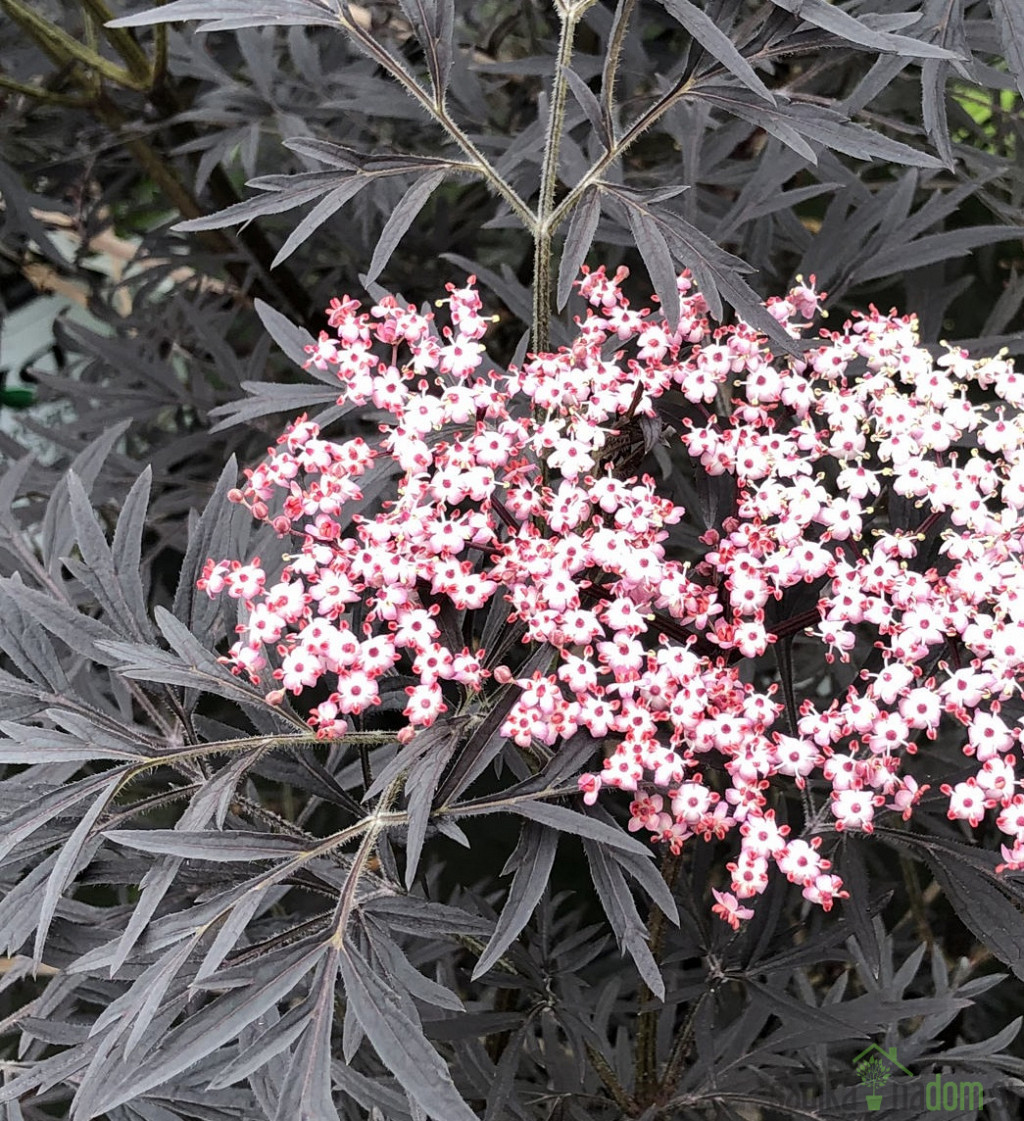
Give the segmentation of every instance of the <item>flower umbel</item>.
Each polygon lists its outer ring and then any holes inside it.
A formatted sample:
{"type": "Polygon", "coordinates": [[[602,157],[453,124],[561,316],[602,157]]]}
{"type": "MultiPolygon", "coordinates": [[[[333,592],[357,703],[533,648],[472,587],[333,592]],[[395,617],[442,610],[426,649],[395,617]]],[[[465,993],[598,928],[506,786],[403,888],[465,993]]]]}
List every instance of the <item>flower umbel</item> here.
{"type": "MultiPolygon", "coordinates": [[[[554,748],[580,730],[606,746],[602,767],[578,780],[586,804],[608,787],[632,793],[629,827],[678,852],[691,838],[738,841],[728,891],[715,891],[714,912],[736,929],[776,869],[825,910],[847,893],[820,850],[822,828],[871,832],[880,814],[909,818],[928,788],[907,767],[944,729],[956,729],[971,772],[936,786],[948,800],[948,817],[977,825],[990,813],[1008,839],[1001,868],[1024,869],[1024,802],[1014,770],[1021,723],[1002,716],[1002,704],[1020,693],[1024,663],[1024,429],[1015,412],[972,404],[970,383],[1013,401],[1018,381],[1004,357],[974,362],[956,350],[936,359],[918,344],[915,319],[873,309],[820,336],[799,358],[774,352],[768,338],[744,323],[711,329],[705,303],[685,272],[678,280],[681,314],[676,324],[634,308],[603,268],[585,272],[579,287],[591,306],[573,345],[499,373],[486,362],[484,320],[474,280],[447,290],[449,326],[387,297],[367,312],[346,295],[327,310],[333,331],[308,348],[310,364],[338,375],[341,407],[375,407],[391,417],[375,439],[330,440],[304,415],[293,422],[232,496],[289,543],[282,565],[210,559],[199,587],[240,601],[239,638],[223,660],[280,702],[308,698],[307,720],[324,739],[343,737],[357,719],[401,692],[399,743],[408,743],[446,714],[473,708],[486,690],[519,687],[500,734],[525,751],[554,748]],[[761,661],[777,642],[817,645],[836,687],[828,704],[768,678],[761,661]],[[670,479],[636,472],[651,452],[685,463],[709,497],[698,518],[680,505],[670,479]],[[522,642],[487,651],[474,622],[496,611],[522,642]],[[800,837],[781,818],[787,784],[801,791],[804,818],[800,837]],[[519,671],[521,648],[550,655],[527,675],[519,671]],[[812,610],[786,611],[809,594],[812,610]],[[702,523],[687,545],[684,522],[702,523]]],[[[821,303],[812,280],[767,307],[791,336],[800,338],[821,303]]]]}

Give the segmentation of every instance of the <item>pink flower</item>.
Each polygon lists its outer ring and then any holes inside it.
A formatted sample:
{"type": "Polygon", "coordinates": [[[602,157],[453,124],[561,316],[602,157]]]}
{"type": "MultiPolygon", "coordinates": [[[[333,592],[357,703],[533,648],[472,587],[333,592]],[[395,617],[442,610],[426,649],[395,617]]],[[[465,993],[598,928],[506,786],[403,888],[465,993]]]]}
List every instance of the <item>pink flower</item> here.
{"type": "MultiPolygon", "coordinates": [[[[920,743],[957,721],[976,774],[943,789],[951,818],[978,825],[990,808],[1009,839],[1002,868],[1024,867],[1024,809],[1012,750],[1022,734],[999,710],[1024,682],[1024,381],[1004,358],[978,365],[958,351],[936,361],[918,342],[915,319],[871,309],[814,338],[799,361],[776,353],[769,339],[745,323],[711,327],[706,303],[687,273],[679,276],[680,319],[631,307],[620,290],[628,271],[584,270],[578,288],[591,307],[570,345],[480,377],[488,320],[473,278],[446,287],[447,326],[386,295],[367,312],[348,295],[331,301],[327,332],[307,348],[309,364],[338,378],[339,405],[372,405],[388,414],[377,439],[332,440],[304,415],[295,419],[229,497],[290,542],[275,585],[258,559],[207,560],[197,586],[211,598],[228,592],[239,638],[221,661],[256,684],[269,669],[276,683],[269,704],[325,689],[330,699],[308,704],[308,721],[321,739],[339,738],[380,700],[382,674],[402,674],[407,700],[395,739],[406,745],[457,703],[461,716],[490,702],[492,690],[517,686],[498,733],[522,750],[553,749],[579,728],[603,744],[601,771],[578,779],[587,805],[606,788],[632,792],[630,827],[677,852],[701,838],[733,842],[732,894],[715,892],[717,912],[734,927],[751,912],[737,902],[763,892],[774,866],[826,910],[846,895],[815,838],[790,837],[766,805],[785,790],[823,787],[837,828],[870,831],[881,811],[911,817],[927,787],[904,772],[920,743]],[[680,422],[660,435],[719,485],[727,500],[687,543],[687,563],[670,528],[693,519],[645,463],[623,471],[622,437],[635,445],[651,436],[666,392],[681,395],[680,422]],[[778,681],[766,680],[768,646],[795,634],[815,646],[819,664],[860,662],[873,648],[882,654],[879,672],[852,678],[821,712],[813,688],[801,685],[795,727],[779,732],[778,681]],[[484,612],[494,608],[488,627],[501,650],[501,625],[523,623],[523,655],[540,668],[528,677],[515,650],[504,665],[478,646],[484,612]],[[969,380],[994,389],[1005,405],[990,414],[971,403],[969,380]],[[893,524],[893,495],[920,507],[919,527],[893,524]],[[800,619],[783,614],[799,586],[812,591],[817,606],[800,619]],[[936,533],[942,564],[927,568],[917,552],[936,533]],[[972,431],[981,452],[968,458],[957,451],[972,431]],[[949,641],[951,664],[933,657],[949,641]]],[[[825,299],[812,278],[766,306],[791,336],[801,336],[825,299]]]]}
{"type": "Polygon", "coordinates": [[[753,917],[754,913],[752,909],[742,906],[733,894],[712,889],[716,902],[712,908],[712,913],[723,919],[735,930],[739,929],[740,922],[753,917]]]}

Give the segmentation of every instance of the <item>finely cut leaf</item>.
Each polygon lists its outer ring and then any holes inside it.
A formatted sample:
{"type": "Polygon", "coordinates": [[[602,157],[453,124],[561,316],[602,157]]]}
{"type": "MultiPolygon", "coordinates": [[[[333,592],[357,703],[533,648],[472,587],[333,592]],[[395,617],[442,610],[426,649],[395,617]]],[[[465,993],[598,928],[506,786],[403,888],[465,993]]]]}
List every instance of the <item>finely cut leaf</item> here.
{"type": "Polygon", "coordinates": [[[368,271],[362,281],[366,284],[373,283],[387,264],[401,239],[429,198],[445,177],[444,170],[434,170],[425,174],[412,185],[389,216],[374,251],[368,271]]]}
{"type": "Polygon", "coordinates": [[[0,722],[0,731],[8,739],[0,741],[0,764],[37,765],[43,763],[113,759],[141,762],[147,757],[126,747],[121,749],[109,742],[99,744],[83,741],[80,737],[53,730],[11,722],[0,722]]]}
{"type": "Polygon", "coordinates": [[[306,25],[337,26],[337,19],[317,0],[219,0],[215,5],[209,0],[172,0],[171,3],[110,21],[107,26],[114,28],[143,26],[197,19],[203,21],[196,30],[202,32],[240,29],[249,27],[306,25]]]}
{"type": "Polygon", "coordinates": [[[855,273],[855,280],[859,282],[876,279],[916,268],[923,267],[968,254],[979,246],[1020,239],[1021,231],[1008,226],[969,226],[965,228],[930,235],[883,249],[858,268],[855,273]]]}
{"type": "Polygon", "coordinates": [[[140,634],[146,638],[152,635],[142,577],[142,543],[148,509],[152,476],[152,468],[147,466],[132,487],[122,506],[116,525],[111,551],[114,566],[124,601],[140,634]]]}
{"type": "Polygon", "coordinates": [[[400,0],[403,11],[415,29],[426,60],[437,104],[441,103],[448,86],[453,58],[454,16],[454,0],[400,0]]]}
{"type": "Polygon", "coordinates": [[[678,323],[680,308],[676,268],[666,239],[652,215],[643,207],[632,205],[627,207],[627,217],[634,240],[647,268],[654,289],[660,300],[662,312],[670,324],[678,323]]]}
{"type": "Polygon", "coordinates": [[[336,980],[339,963],[339,949],[332,947],[319,964],[312,980],[304,1032],[293,1054],[281,1087],[275,1121],[335,1121],[338,1115],[332,1099],[331,1061],[331,1041],[336,995],[336,980]]]}
{"type": "Polygon", "coordinates": [[[854,43],[872,50],[918,58],[956,58],[953,53],[912,38],[872,29],[827,0],[770,0],[774,5],[836,36],[843,41],[854,43]]]}
{"type": "Polygon", "coordinates": [[[388,985],[374,973],[366,960],[349,945],[341,955],[341,968],[347,1000],[360,1026],[384,1065],[396,1078],[410,1099],[436,1121],[477,1121],[476,1116],[459,1094],[444,1062],[427,1040],[419,1023],[407,1013],[408,1007],[388,985]]]}
{"type": "Polygon", "coordinates": [[[224,1068],[210,1084],[210,1089],[220,1089],[247,1077],[291,1045],[307,1027],[312,1001],[308,996],[304,1001],[292,1008],[240,1052],[237,1058],[224,1068]]]}
{"type": "Polygon", "coordinates": [[[165,1037],[158,1052],[140,1068],[122,1065],[111,1070],[107,1087],[95,1103],[95,1109],[108,1111],[139,1096],[179,1074],[238,1036],[241,1031],[289,994],[323,957],[326,947],[319,945],[312,948],[307,946],[286,955],[262,959],[258,973],[248,985],[232,990],[195,1014],[165,1037]]]}
{"type": "Polygon", "coordinates": [[[660,999],[664,999],[665,993],[664,981],[648,944],[648,935],[622,872],[606,855],[601,845],[584,838],[584,846],[589,862],[594,885],[621,950],[630,954],[641,976],[652,993],[660,999]]]}
{"type": "Polygon", "coordinates": [[[292,230],[271,263],[271,267],[275,268],[282,263],[321,226],[335,214],[344,204],[352,199],[366,184],[367,179],[354,177],[350,181],[329,192],[292,230]]]}
{"type": "Polygon", "coordinates": [[[411,890],[416,874],[429,821],[434,795],[439,781],[446,768],[457,745],[457,738],[449,736],[439,746],[420,755],[409,768],[406,786],[408,792],[408,829],[406,843],[406,863],[405,882],[407,890],[411,890]]]}
{"type": "Polygon", "coordinates": [[[111,830],[103,834],[109,840],[141,852],[220,862],[272,860],[282,856],[293,856],[304,849],[296,839],[265,833],[247,832],[242,830],[189,832],[179,830],[156,829],[152,830],[111,830]]]}
{"type": "MultiPolygon", "coordinates": [[[[254,307],[265,329],[283,353],[294,363],[301,368],[306,369],[308,357],[305,347],[315,345],[316,341],[309,332],[293,323],[285,316],[263,300],[257,299],[254,303],[254,307]]],[[[294,393],[296,388],[306,387],[277,386],[273,388],[294,393]]],[[[261,390],[272,388],[256,383],[243,383],[243,389],[252,384],[261,390]]],[[[336,377],[331,375],[327,381],[340,387],[336,377]]],[[[310,367],[310,372],[315,372],[315,367],[310,367]]]]}
{"type": "Polygon", "coordinates": [[[999,30],[1008,68],[1014,79],[1021,97],[1024,98],[1024,6],[1017,0],[990,0],[990,5],[995,22],[999,30]]]}
{"type": "Polygon", "coordinates": [[[582,266],[593,242],[600,220],[601,208],[599,191],[587,190],[573,212],[562,250],[558,276],[557,299],[557,309],[561,311],[568,300],[574,281],[578,278],[582,266]]]}
{"type": "Polygon", "coordinates": [[[557,849],[557,834],[532,822],[527,822],[523,827],[516,853],[518,864],[508,896],[491,938],[473,971],[474,980],[486,973],[501,956],[525,926],[548,885],[557,849]]]}
{"type": "Polygon", "coordinates": [[[322,183],[303,187],[296,185],[289,189],[255,196],[208,215],[176,223],[174,229],[180,232],[197,232],[219,229],[232,225],[248,222],[257,217],[287,212],[313,200],[324,194],[325,188],[322,183]]]}
{"type": "Polygon", "coordinates": [[[770,104],[775,104],[775,98],[733,43],[708,15],[687,0],[660,0],[664,7],[709,54],[757,96],[770,104]]]}
{"type": "Polygon", "coordinates": [[[495,808],[488,812],[496,812],[499,808],[513,812],[554,829],[599,841],[632,854],[651,859],[653,853],[624,830],[555,804],[532,800],[512,803],[495,808]]]}
{"type": "Polygon", "coordinates": [[[82,817],[69,837],[63,844],[53,869],[44,889],[34,948],[33,961],[37,967],[41,963],[47,935],[58,905],[65,889],[90,856],[87,851],[91,846],[93,828],[119,786],[119,776],[109,783],[82,817]]]}
{"type": "Polygon", "coordinates": [[[609,143],[608,130],[599,101],[584,80],[571,67],[561,69],[568,85],[594,131],[602,140],[606,149],[610,147],[609,143]]]}

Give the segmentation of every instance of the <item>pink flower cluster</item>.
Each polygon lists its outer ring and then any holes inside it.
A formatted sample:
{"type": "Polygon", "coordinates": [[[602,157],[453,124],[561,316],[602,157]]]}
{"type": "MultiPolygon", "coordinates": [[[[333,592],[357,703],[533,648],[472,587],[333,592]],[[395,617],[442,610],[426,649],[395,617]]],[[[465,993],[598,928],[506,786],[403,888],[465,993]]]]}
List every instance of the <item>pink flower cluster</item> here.
{"type": "MultiPolygon", "coordinates": [[[[871,311],[819,336],[798,358],[773,353],[766,337],[746,324],[710,329],[704,301],[685,272],[678,281],[682,314],[676,324],[632,307],[619,289],[627,270],[612,276],[585,270],[580,289],[591,305],[573,345],[507,371],[482,373],[486,324],[474,283],[448,289],[449,327],[387,297],[367,313],[349,297],[331,302],[328,333],[307,349],[310,363],[338,375],[341,403],[373,407],[389,416],[378,440],[330,441],[301,416],[231,497],[297,544],[273,584],[259,560],[208,562],[199,586],[240,600],[244,617],[226,662],[255,683],[272,678],[271,702],[324,686],[308,720],[323,738],[344,736],[348,720],[380,702],[380,680],[398,668],[411,677],[399,742],[407,742],[455,703],[471,706],[489,678],[521,687],[501,733],[520,746],[553,745],[580,729],[606,744],[602,770],[578,780],[587,804],[606,786],[635,793],[629,827],[677,850],[690,838],[739,838],[728,892],[716,892],[715,912],[736,927],[776,868],[825,910],[846,894],[813,835],[793,838],[771,804],[773,782],[789,779],[810,798],[822,788],[836,828],[869,831],[882,809],[909,817],[924,791],[903,766],[945,724],[963,727],[971,774],[942,788],[950,817],[977,825],[990,809],[1007,840],[1002,867],[1024,868],[1024,798],[1014,768],[1021,727],[1000,714],[1024,679],[1024,380],[1004,358],[976,362],[954,350],[935,360],[918,342],[913,318],[871,311]],[[701,536],[707,552],[690,564],[668,554],[669,529],[686,514],[651,478],[619,471],[615,449],[673,396],[688,403],[675,443],[708,477],[729,476],[735,498],[724,519],[701,536]],[[812,637],[830,664],[874,643],[882,660],[824,707],[808,697],[785,732],[776,683],[757,689],[742,666],[794,632],[812,637]],[[549,667],[522,678],[478,648],[446,646],[437,615],[479,611],[500,596],[527,643],[550,649],[549,667]],[[813,617],[768,626],[765,607],[793,588],[814,584],[823,590],[813,617]],[[883,490],[920,508],[920,524],[902,531],[872,507],[883,490]],[[384,472],[388,497],[377,513],[338,518],[345,504],[361,502],[367,478],[384,472]],[[914,565],[920,545],[940,533],[942,565],[914,565]],[[1006,403],[991,413],[966,395],[971,381],[1006,403]],[[925,672],[947,642],[953,654],[925,672]]],[[[793,338],[800,338],[820,307],[813,281],[766,305],[793,338]]]]}

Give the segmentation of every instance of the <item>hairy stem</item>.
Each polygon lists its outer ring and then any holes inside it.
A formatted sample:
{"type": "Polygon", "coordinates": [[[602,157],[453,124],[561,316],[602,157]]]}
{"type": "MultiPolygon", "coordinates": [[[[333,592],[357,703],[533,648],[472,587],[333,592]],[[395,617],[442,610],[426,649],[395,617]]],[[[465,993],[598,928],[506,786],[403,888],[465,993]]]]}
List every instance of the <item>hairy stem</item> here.
{"type": "Polygon", "coordinates": [[[585,191],[597,183],[606,169],[622,158],[626,151],[675,104],[689,93],[692,83],[692,77],[681,82],[640,116],[612,146],[595,162],[584,176],[563,198],[550,217],[551,227],[554,231],[568,215],[580,200],[585,191]]]}
{"type": "Polygon", "coordinates": [[[673,1093],[683,1071],[683,1067],[690,1050],[697,1016],[708,994],[704,993],[692,1005],[681,1028],[676,1036],[659,1089],[659,1098],[663,1100],[673,1093]]]}
{"type": "Polygon", "coordinates": [[[530,233],[534,233],[536,218],[528,206],[513,188],[496,170],[466,133],[449,116],[439,94],[430,95],[401,64],[365,30],[343,13],[339,13],[338,20],[341,27],[406,91],[470,158],[476,171],[510,207],[530,233]]]}
{"type": "Polygon", "coordinates": [[[558,175],[558,167],[568,88],[566,74],[571,64],[576,26],[582,13],[575,5],[560,7],[561,29],[544,146],[537,219],[534,235],[533,314],[533,350],[539,354],[549,349],[549,332],[552,304],[551,279],[551,243],[554,230],[551,221],[558,175]]]}

